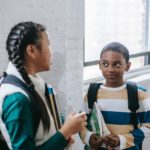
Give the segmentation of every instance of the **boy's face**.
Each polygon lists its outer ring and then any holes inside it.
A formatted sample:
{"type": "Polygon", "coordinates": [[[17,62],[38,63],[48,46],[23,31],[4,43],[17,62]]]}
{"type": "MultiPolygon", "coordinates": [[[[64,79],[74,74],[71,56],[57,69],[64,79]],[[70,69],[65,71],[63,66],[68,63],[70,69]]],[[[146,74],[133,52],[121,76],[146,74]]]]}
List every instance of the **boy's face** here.
{"type": "Polygon", "coordinates": [[[106,80],[106,86],[111,87],[117,87],[122,85],[124,81],[123,80],[123,76],[124,72],[129,70],[131,64],[130,62],[126,63],[126,61],[124,57],[121,53],[114,52],[110,50],[111,51],[107,51],[103,53],[100,59],[99,65],[100,69],[101,70],[103,75],[106,80]]]}

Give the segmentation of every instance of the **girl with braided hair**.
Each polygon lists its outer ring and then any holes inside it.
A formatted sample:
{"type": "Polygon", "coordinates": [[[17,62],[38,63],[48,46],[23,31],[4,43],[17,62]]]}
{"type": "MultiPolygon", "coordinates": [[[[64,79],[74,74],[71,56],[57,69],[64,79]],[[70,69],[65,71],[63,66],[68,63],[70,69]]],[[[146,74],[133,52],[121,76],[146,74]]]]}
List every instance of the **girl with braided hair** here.
{"type": "Polygon", "coordinates": [[[32,22],[21,22],[14,26],[11,30],[8,36],[6,43],[6,47],[8,55],[10,61],[4,77],[9,75],[13,75],[22,82],[26,86],[30,93],[32,93],[32,97],[24,90],[14,85],[7,83],[1,84],[0,91],[0,128],[9,148],[9,149],[18,150],[62,150],[69,144],[73,143],[71,136],[76,133],[81,131],[86,125],[86,117],[84,113],[78,114],[69,114],[64,124],[60,128],[56,122],[56,111],[55,113],[51,110],[52,108],[46,93],[50,94],[50,97],[54,97],[52,87],[47,87],[45,81],[37,74],[40,72],[47,71],[50,69],[51,61],[51,53],[50,44],[47,33],[45,27],[39,24],[32,22]]]}

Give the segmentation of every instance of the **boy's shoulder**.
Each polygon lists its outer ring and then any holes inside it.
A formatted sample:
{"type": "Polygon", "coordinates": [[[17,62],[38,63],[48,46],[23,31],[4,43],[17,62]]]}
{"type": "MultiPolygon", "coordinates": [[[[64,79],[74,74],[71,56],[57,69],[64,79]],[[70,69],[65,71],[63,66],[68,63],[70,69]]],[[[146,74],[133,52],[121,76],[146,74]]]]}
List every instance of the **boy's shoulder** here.
{"type": "Polygon", "coordinates": [[[134,82],[137,87],[138,98],[141,102],[142,101],[150,97],[150,95],[148,91],[144,86],[134,82]]]}
{"type": "Polygon", "coordinates": [[[144,86],[132,81],[126,81],[126,86],[127,84],[131,84],[133,85],[131,86],[136,85],[138,90],[139,91],[147,92],[147,90],[144,86]]]}
{"type": "Polygon", "coordinates": [[[139,85],[139,83],[137,86],[138,90],[145,92],[147,92],[147,90],[143,85],[139,85]]]}

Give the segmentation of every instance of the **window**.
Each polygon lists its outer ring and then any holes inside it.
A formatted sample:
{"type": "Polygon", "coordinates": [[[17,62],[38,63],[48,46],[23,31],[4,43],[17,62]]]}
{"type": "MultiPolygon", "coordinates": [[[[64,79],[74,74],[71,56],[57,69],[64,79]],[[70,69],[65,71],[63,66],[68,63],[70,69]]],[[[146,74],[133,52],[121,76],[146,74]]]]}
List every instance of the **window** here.
{"type": "MultiPolygon", "coordinates": [[[[96,64],[99,59],[100,52],[103,47],[107,44],[111,42],[116,41],[120,42],[126,46],[129,50],[131,55],[139,53],[141,53],[148,50],[148,16],[149,18],[148,11],[149,1],[147,0],[107,0],[103,1],[97,0],[86,0],[85,3],[85,27],[84,58],[84,62],[85,66],[89,66],[93,64],[96,64]]],[[[137,68],[143,66],[145,63],[145,56],[135,57],[131,59],[132,64],[132,68],[137,68]]],[[[88,74],[84,73],[84,76],[88,74]]],[[[84,79],[86,79],[85,76],[84,79]]]]}

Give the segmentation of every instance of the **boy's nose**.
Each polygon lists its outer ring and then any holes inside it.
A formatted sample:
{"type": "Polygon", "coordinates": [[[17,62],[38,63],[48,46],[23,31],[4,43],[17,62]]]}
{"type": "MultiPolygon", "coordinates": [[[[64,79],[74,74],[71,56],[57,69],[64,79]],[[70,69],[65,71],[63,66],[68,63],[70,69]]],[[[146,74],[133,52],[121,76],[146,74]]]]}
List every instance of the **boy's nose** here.
{"type": "Polygon", "coordinates": [[[110,65],[108,68],[108,71],[112,72],[116,69],[114,67],[110,65]]]}

